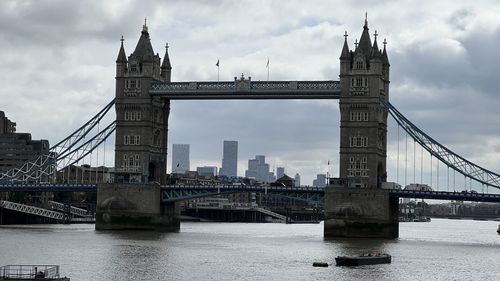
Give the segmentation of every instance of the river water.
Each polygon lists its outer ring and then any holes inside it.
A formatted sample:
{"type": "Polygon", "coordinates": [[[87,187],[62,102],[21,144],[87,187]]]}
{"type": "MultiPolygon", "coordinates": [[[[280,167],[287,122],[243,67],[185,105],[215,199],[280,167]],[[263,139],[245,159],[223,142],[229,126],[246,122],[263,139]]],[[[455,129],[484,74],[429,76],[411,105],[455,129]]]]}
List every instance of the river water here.
{"type": "Polygon", "coordinates": [[[72,281],[81,280],[500,280],[500,236],[495,232],[499,222],[435,219],[429,223],[400,223],[400,238],[395,240],[357,239],[324,240],[323,235],[323,224],[304,224],[208,223],[182,222],[180,231],[175,233],[164,233],[140,231],[94,231],[94,225],[56,225],[0,226],[0,265],[15,264],[59,264],[63,275],[70,277],[72,281]],[[364,252],[381,252],[392,254],[392,264],[374,265],[351,268],[333,266],[337,255],[360,254],[364,252]],[[312,267],[314,261],[328,262],[331,266],[326,268],[312,267]]]}

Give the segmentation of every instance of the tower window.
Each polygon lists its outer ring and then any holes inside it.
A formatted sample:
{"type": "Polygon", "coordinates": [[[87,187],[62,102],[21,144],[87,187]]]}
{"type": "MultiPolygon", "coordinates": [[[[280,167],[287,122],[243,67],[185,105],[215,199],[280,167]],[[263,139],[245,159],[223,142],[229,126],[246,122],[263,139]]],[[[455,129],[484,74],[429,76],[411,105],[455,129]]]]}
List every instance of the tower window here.
{"type": "Polygon", "coordinates": [[[124,167],[128,166],[128,157],[125,153],[125,155],[123,155],[123,165],[124,167]]]}
{"type": "Polygon", "coordinates": [[[139,159],[140,159],[138,154],[135,154],[134,161],[134,166],[138,167],[139,165],[139,159]]]}
{"type": "Polygon", "coordinates": [[[350,147],[368,147],[368,137],[365,137],[358,136],[354,137],[350,137],[350,147]]]}
{"type": "Polygon", "coordinates": [[[348,174],[349,177],[360,177],[358,176],[364,177],[368,177],[368,167],[366,163],[363,163],[363,161],[366,161],[366,157],[361,158],[357,157],[356,158],[352,157],[351,158],[355,161],[349,165],[348,174]]]}
{"type": "Polygon", "coordinates": [[[361,77],[357,77],[356,80],[356,87],[362,87],[363,85],[363,79],[361,77]]]}

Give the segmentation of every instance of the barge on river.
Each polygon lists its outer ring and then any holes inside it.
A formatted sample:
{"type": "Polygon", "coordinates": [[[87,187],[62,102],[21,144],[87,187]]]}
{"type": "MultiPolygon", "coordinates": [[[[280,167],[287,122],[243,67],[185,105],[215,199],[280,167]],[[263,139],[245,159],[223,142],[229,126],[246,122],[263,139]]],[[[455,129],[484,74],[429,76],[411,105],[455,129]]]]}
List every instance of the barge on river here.
{"type": "Polygon", "coordinates": [[[366,255],[358,256],[339,256],[335,258],[336,264],[338,266],[350,266],[369,265],[376,264],[391,263],[391,256],[387,254],[364,254],[366,255]]]}

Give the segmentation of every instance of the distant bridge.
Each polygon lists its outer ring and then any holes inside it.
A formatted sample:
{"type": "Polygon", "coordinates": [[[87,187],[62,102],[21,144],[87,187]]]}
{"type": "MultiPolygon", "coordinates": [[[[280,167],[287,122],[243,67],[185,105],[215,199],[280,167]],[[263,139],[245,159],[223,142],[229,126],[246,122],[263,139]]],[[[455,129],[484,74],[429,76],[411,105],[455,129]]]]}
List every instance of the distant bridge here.
{"type": "MultiPolygon", "coordinates": [[[[273,195],[306,202],[312,205],[324,206],[324,188],[308,186],[289,188],[291,187],[257,186],[235,185],[227,184],[229,185],[161,185],[161,199],[162,203],[182,201],[205,197],[244,192],[252,192],[273,195]]],[[[500,194],[479,193],[475,192],[439,191],[400,190],[394,189],[389,191],[391,197],[423,199],[448,200],[482,202],[500,202],[500,194]]],[[[97,184],[0,184],[0,192],[97,192],[97,184]]]]}

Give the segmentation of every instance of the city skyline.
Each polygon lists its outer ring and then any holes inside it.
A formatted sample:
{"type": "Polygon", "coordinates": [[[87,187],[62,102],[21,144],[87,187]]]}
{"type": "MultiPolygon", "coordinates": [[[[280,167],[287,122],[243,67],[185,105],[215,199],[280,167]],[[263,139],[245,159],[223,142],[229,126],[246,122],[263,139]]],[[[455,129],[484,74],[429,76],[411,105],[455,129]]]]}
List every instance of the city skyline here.
{"type": "MultiPolygon", "coordinates": [[[[18,123],[18,132],[31,132],[34,139],[46,139],[55,144],[84,123],[112,99],[114,91],[114,61],[118,52],[120,35],[124,35],[126,55],[132,52],[146,15],[154,49],[162,55],[165,42],[169,42],[173,81],[212,81],[217,79],[216,62],[220,59],[220,80],[230,80],[243,73],[255,80],[265,80],[267,75],[266,65],[269,57],[270,80],[337,80],[344,30],[348,32],[348,43],[351,48],[361,34],[365,11],[360,11],[358,4],[343,3],[341,13],[330,12],[341,2],[332,1],[318,5],[290,1],[281,6],[244,2],[237,6],[225,1],[206,3],[162,3],[121,5],[115,2],[85,4],[61,2],[59,6],[42,2],[24,6],[5,0],[0,4],[3,24],[0,35],[4,38],[1,81],[4,88],[0,110],[18,123]],[[185,13],[195,6],[207,12],[196,17],[185,13]],[[227,7],[235,12],[219,16],[215,21],[211,15],[227,7]],[[283,13],[291,17],[278,17],[283,13]],[[259,15],[258,21],[251,15],[259,15]]],[[[497,172],[500,165],[500,135],[496,129],[500,114],[496,109],[499,103],[498,80],[494,77],[499,70],[496,47],[500,41],[498,7],[494,1],[477,3],[441,1],[437,3],[425,3],[406,10],[404,3],[372,5],[367,9],[370,34],[377,33],[388,41],[388,53],[391,64],[391,101],[404,114],[427,133],[455,152],[484,167],[497,172]],[[387,16],[390,11],[398,11],[397,16],[387,16]]],[[[200,155],[191,161],[194,166],[213,165],[221,154],[215,147],[224,139],[238,139],[241,147],[239,159],[248,159],[257,153],[266,155],[272,167],[287,164],[287,170],[300,172],[303,182],[311,182],[317,172],[338,175],[339,110],[337,101],[212,101],[208,102],[172,102],[168,143],[193,143],[192,154],[200,155]],[[200,134],[206,142],[193,147],[200,134]],[[200,112],[204,122],[199,126],[200,112]]],[[[391,119],[389,126],[388,149],[388,180],[396,180],[397,129],[391,119]]],[[[109,155],[113,155],[112,144],[108,142],[109,155]]],[[[404,172],[399,170],[399,179],[402,184],[404,172]]],[[[244,160],[239,160],[238,166],[243,167],[244,160]]],[[[413,178],[411,167],[408,177],[413,178]]]]}

